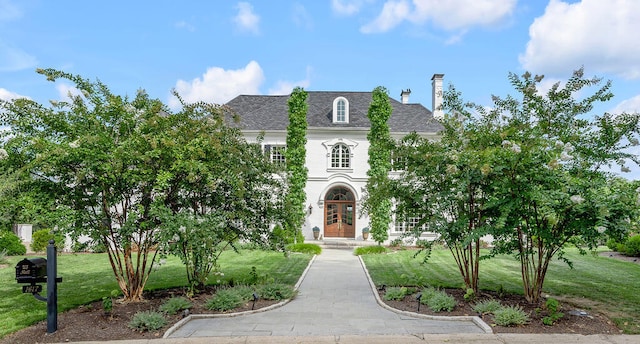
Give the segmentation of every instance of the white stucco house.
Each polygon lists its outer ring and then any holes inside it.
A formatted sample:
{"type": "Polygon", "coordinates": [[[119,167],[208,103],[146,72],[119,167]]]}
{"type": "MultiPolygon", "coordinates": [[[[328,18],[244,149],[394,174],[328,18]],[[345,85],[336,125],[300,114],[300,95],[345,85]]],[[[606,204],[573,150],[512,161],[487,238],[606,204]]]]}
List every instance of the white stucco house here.
{"type": "MultiPolygon", "coordinates": [[[[359,211],[367,179],[369,143],[367,137],[370,125],[367,115],[373,92],[307,91],[308,97],[306,160],[308,178],[306,186],[307,204],[307,215],[303,228],[303,234],[306,240],[313,240],[312,227],[318,227],[323,238],[341,238],[362,240],[361,228],[369,227],[369,217],[359,211]]],[[[239,125],[248,140],[255,140],[259,133],[264,132],[263,148],[274,162],[283,162],[288,122],[288,96],[240,95],[226,104],[241,117],[239,125]]],[[[393,138],[398,139],[412,132],[428,137],[436,138],[443,126],[436,120],[442,116],[439,110],[430,111],[421,104],[409,102],[410,90],[402,90],[400,102],[390,97],[393,110],[388,124],[393,138]]],[[[432,109],[438,109],[442,101],[442,74],[435,74],[432,78],[432,109]]],[[[389,230],[390,241],[399,237],[410,224],[392,220],[389,230]]]]}

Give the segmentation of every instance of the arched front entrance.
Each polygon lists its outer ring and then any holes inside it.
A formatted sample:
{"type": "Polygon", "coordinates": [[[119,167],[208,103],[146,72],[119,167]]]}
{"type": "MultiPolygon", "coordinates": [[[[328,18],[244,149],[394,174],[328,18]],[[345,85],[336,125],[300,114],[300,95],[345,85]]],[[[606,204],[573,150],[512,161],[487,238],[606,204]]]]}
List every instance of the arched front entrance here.
{"type": "Polygon", "coordinates": [[[355,198],[353,193],[349,188],[342,186],[338,186],[329,190],[326,195],[324,203],[325,214],[324,237],[334,237],[355,238],[355,198]]]}

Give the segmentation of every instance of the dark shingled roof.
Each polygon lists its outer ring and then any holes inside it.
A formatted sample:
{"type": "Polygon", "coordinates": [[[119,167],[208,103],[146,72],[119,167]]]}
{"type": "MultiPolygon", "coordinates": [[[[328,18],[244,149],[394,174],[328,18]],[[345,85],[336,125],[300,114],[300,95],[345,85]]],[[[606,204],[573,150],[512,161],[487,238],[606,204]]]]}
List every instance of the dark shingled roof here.
{"type": "MultiPolygon", "coordinates": [[[[370,125],[367,114],[372,97],[372,92],[355,92],[307,91],[308,95],[307,101],[308,105],[307,121],[310,128],[359,128],[368,129],[370,125]],[[345,97],[349,103],[349,123],[332,123],[333,100],[338,97],[345,97]]],[[[240,95],[225,104],[238,114],[240,118],[239,127],[244,130],[286,130],[288,123],[288,107],[287,102],[290,95],[275,96],[253,95],[240,95]]],[[[390,98],[392,113],[389,123],[390,132],[424,132],[434,133],[442,130],[441,124],[433,118],[432,112],[420,104],[404,104],[394,99],[390,98]]]]}

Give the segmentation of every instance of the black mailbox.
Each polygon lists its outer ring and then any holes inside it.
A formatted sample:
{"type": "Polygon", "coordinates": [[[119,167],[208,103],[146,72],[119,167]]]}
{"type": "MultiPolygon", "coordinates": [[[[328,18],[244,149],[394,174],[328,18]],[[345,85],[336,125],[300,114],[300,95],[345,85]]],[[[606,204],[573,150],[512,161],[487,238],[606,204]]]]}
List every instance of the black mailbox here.
{"type": "Polygon", "coordinates": [[[28,259],[26,258],[16,264],[16,279],[18,283],[29,283],[46,282],[47,270],[47,260],[44,258],[34,258],[28,259]]]}

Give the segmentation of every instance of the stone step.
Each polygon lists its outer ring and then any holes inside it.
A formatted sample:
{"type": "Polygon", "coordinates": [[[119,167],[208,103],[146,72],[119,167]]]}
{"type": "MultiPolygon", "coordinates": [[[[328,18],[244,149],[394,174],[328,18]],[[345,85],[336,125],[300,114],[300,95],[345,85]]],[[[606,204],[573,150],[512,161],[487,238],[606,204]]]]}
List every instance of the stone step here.
{"type": "Polygon", "coordinates": [[[321,248],[326,249],[345,249],[352,250],[357,247],[370,246],[377,245],[377,243],[373,241],[369,240],[365,241],[361,240],[349,239],[324,239],[322,240],[318,240],[306,241],[309,243],[313,243],[318,244],[321,248]]]}

